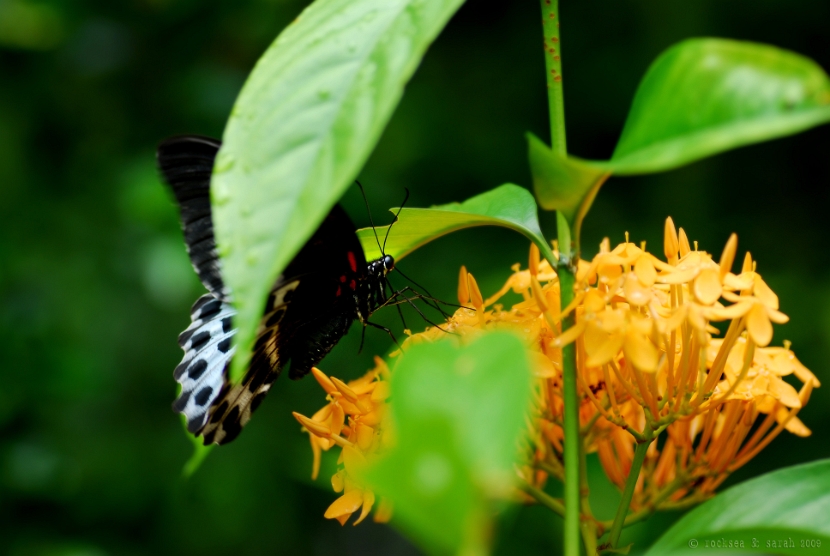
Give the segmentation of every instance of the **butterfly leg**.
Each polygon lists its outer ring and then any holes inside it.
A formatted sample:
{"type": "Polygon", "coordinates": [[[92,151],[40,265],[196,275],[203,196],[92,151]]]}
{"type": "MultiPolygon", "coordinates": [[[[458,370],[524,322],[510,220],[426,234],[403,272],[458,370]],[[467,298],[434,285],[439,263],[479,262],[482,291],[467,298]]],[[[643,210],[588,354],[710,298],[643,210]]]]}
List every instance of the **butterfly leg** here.
{"type": "Polygon", "coordinates": [[[426,293],[426,296],[417,292],[420,297],[424,299],[428,299],[434,302],[437,305],[430,305],[443,314],[446,319],[450,316],[441,309],[437,304],[440,304],[451,307],[459,308],[464,306],[443,301],[432,296],[432,294],[424,287],[402,272],[400,268],[396,268],[396,272],[404,278],[412,283],[426,293]]]}
{"type": "Polygon", "coordinates": [[[400,304],[396,304],[396,308],[398,312],[402,322],[404,330],[408,328],[402,311],[401,308],[400,304]]]}
{"type": "Polygon", "coordinates": [[[407,303],[412,306],[425,322],[441,330],[447,332],[441,326],[429,320],[420,309],[413,301],[415,299],[422,299],[426,298],[409,286],[407,286],[399,290],[396,291],[381,305],[378,308],[389,305],[397,305],[399,306],[404,303],[407,303]],[[406,292],[412,292],[415,296],[411,298],[406,295],[406,292]]]}
{"type": "Polygon", "coordinates": [[[358,354],[362,353],[362,349],[364,345],[366,328],[365,323],[364,324],[361,334],[361,339],[358,354]]]}
{"type": "Polygon", "coordinates": [[[362,322],[364,326],[364,333],[365,331],[365,327],[368,326],[381,330],[387,333],[396,345],[400,348],[401,346],[390,329],[381,325],[371,322],[367,320],[363,320],[362,322]]]}
{"type": "MultiPolygon", "coordinates": [[[[400,304],[395,304],[403,325],[404,330],[408,329],[403,313],[401,309],[400,304]]],[[[385,282],[384,287],[389,289],[391,293],[390,295],[386,296],[386,300],[384,301],[384,305],[390,296],[394,296],[394,290],[391,286],[391,284],[388,279],[385,282]]],[[[384,288],[384,295],[386,290],[384,288]]]]}
{"type": "Polygon", "coordinates": [[[415,290],[411,286],[407,286],[397,291],[390,287],[393,293],[388,296],[386,300],[380,307],[388,305],[397,305],[408,302],[405,300],[396,302],[395,298],[408,291],[412,293],[414,297],[408,298],[412,300],[417,299],[422,300],[430,307],[441,313],[446,320],[452,316],[439,306],[439,304],[450,307],[472,309],[474,308],[446,302],[429,295],[425,295],[415,290]]]}

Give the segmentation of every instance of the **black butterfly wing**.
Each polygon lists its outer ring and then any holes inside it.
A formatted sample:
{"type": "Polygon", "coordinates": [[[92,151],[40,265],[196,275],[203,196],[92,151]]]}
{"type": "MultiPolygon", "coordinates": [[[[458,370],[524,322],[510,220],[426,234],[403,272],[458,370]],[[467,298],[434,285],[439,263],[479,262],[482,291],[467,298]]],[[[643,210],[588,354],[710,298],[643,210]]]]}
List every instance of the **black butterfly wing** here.
{"type": "Polygon", "coordinates": [[[168,139],[161,143],[157,150],[157,163],[165,182],[169,185],[173,192],[180,209],[181,223],[187,250],[193,266],[203,284],[218,299],[228,302],[229,296],[222,279],[219,259],[214,236],[210,200],[210,180],[215,158],[221,143],[214,139],[198,136],[181,136],[168,139]]]}
{"type": "Polygon", "coordinates": [[[292,298],[292,303],[286,316],[285,326],[286,352],[291,360],[290,377],[294,379],[302,378],[326,355],[346,332],[356,316],[358,286],[365,275],[367,267],[364,252],[355,232],[355,227],[343,209],[336,205],[307,244],[287,268],[286,275],[304,276],[292,298]]]}
{"type": "Polygon", "coordinates": [[[172,407],[186,416],[188,431],[204,437],[205,444],[231,442],[239,433],[290,359],[292,379],[302,377],[327,354],[346,332],[354,319],[355,285],[366,268],[365,257],[350,220],[342,208],[336,206],[286,269],[273,288],[260,323],[248,370],[240,382],[235,385],[228,380],[228,371],[235,348],[230,346],[236,331],[233,325],[234,309],[229,303],[230,293],[223,282],[213,232],[210,199],[210,177],[220,142],[206,137],[184,136],[166,140],[159,146],[157,157],[160,170],[179,203],[186,245],[195,270],[210,293],[197,300],[191,311],[191,325],[178,337],[185,354],[173,376],[181,385],[181,392],[172,407]]]}
{"type": "Polygon", "coordinates": [[[277,282],[269,297],[258,331],[248,370],[240,383],[224,385],[220,394],[212,404],[203,431],[205,444],[224,444],[236,438],[258,407],[285,365],[290,362],[290,378],[295,379],[303,377],[330,351],[348,330],[355,317],[353,293],[361,272],[366,269],[365,258],[353,225],[341,207],[335,206],[315,233],[289,265],[284,274],[277,282]]]}

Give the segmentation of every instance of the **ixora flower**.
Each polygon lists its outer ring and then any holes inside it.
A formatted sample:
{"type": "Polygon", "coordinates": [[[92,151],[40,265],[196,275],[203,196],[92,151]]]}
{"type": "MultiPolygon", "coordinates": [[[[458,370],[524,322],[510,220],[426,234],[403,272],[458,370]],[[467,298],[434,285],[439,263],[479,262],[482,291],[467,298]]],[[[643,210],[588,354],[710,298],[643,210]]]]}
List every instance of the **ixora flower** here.
{"type": "MultiPolygon", "coordinates": [[[[319,473],[321,453],[336,446],[341,448],[337,471],[331,480],[334,491],[342,494],[325,512],[325,518],[337,519],[343,526],[353,513],[361,511],[355,526],[366,518],[375,504],[376,498],[373,491],[361,485],[354,477],[355,469],[380,453],[390,440],[391,434],[383,419],[386,409],[386,400],[389,396],[388,368],[381,358],[376,358],[376,368],[362,377],[347,384],[333,377],[329,377],[317,368],[312,369],[313,375],[327,394],[328,403],[310,418],[295,412],[294,416],[309,434],[314,458],[313,463],[312,478],[316,479],[319,473]]],[[[387,522],[391,516],[391,507],[387,501],[380,499],[373,519],[378,522],[387,522]]]]}
{"type": "MultiPolygon", "coordinates": [[[[473,276],[461,267],[458,294],[461,307],[440,327],[409,336],[396,356],[405,357],[408,345],[442,339],[451,331],[465,344],[489,330],[508,329],[524,338],[536,376],[533,407],[523,444],[525,460],[516,470],[528,493],[543,486],[551,475],[564,481],[562,347],[576,343],[582,440],[586,452],[596,452],[608,478],[622,489],[632,466],[636,445],[649,444],[630,507],[646,515],[655,509],[682,507],[708,498],[730,473],[744,465],[784,430],[805,437],[811,432],[796,416],[820,382],[794,355],[787,341],[783,347],[770,347],[773,325],[789,320],[779,309],[778,298],[756,271],[756,265],[748,252],[738,275],[731,272],[737,249],[737,236],[730,237],[719,260],[691,246],[684,231],[665,221],[664,261],[628,240],[612,249],[606,238],[593,260],[579,263],[574,301],[561,309],[558,275],[533,245],[526,270],[517,265],[501,290],[485,300],[473,276]],[[511,291],[523,298],[508,309],[498,301],[511,291]],[[562,333],[561,320],[574,312],[576,325],[562,333]],[[800,382],[798,390],[785,376],[800,382]]],[[[389,370],[379,358],[376,369],[348,385],[315,371],[315,376],[328,394],[329,403],[310,419],[294,414],[311,435],[315,477],[319,466],[320,451],[341,445],[340,469],[331,481],[336,491],[345,493],[325,513],[345,523],[348,516],[362,508],[358,522],[367,516],[375,497],[348,474],[352,460],[371,458],[389,441],[383,422],[389,370]]],[[[375,516],[389,517],[386,509],[375,516]]]]}

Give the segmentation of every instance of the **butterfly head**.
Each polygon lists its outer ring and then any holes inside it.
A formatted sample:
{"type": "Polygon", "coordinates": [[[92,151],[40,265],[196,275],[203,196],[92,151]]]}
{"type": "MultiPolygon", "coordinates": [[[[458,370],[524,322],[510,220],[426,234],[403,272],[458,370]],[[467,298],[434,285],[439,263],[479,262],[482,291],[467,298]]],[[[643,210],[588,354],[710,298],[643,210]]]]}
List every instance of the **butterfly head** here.
{"type": "Polygon", "coordinates": [[[384,256],[369,263],[369,275],[373,277],[384,277],[395,268],[394,258],[389,255],[384,255],[384,256]]]}
{"type": "Polygon", "coordinates": [[[384,268],[385,274],[393,270],[395,265],[393,257],[389,255],[385,255],[382,259],[382,263],[384,268]]]}

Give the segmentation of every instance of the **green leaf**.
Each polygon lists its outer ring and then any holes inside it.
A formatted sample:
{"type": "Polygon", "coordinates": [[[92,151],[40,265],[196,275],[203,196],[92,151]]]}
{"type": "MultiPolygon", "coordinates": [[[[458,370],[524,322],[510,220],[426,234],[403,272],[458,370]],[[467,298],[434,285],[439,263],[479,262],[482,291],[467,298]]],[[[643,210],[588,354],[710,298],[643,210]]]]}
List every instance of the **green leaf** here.
{"type": "Polygon", "coordinates": [[[637,91],[620,139],[608,167],[618,174],[638,174],[665,171],[734,148],[796,133],[830,120],[830,80],[821,67],[811,60],[795,53],[767,45],[723,39],[699,38],[684,41],[668,49],[649,68],[637,91]]]}
{"type": "Polygon", "coordinates": [[[528,134],[529,156],[535,193],[540,205],[547,210],[556,210],[561,211],[573,228],[578,230],[583,219],[601,186],[610,175],[609,170],[594,163],[569,156],[565,157],[555,152],[532,134],[528,134]]]}
{"type": "Polygon", "coordinates": [[[817,554],[826,552],[830,546],[830,460],[823,460],[776,471],[732,487],[687,514],[662,536],[647,552],[647,556],[658,556],[680,554],[712,554],[723,548],[723,553],[735,553],[733,547],[723,545],[723,541],[744,544],[744,549],[765,554],[817,554]]]}
{"type": "Polygon", "coordinates": [[[830,78],[815,62],[798,54],[763,44],[720,39],[700,38],[684,41],[669,48],[652,64],[639,86],[619,142],[611,159],[607,161],[592,161],[558,155],[536,137],[529,135],[529,156],[537,198],[543,209],[561,211],[575,232],[577,243],[581,223],[601,185],[611,174],[630,175],[666,171],[730,149],[787,135],[830,121],[830,78]]]}
{"type": "Polygon", "coordinates": [[[206,446],[202,443],[200,437],[194,437],[195,440],[193,453],[183,468],[183,477],[187,479],[191,477],[195,473],[212,450],[215,445],[213,444],[206,446]]]}
{"type": "Polygon", "coordinates": [[[464,347],[458,347],[455,337],[434,343],[413,345],[401,358],[392,375],[390,409],[396,429],[396,443],[388,455],[367,471],[367,478],[380,494],[391,499],[395,509],[395,523],[430,551],[452,551],[484,544],[493,499],[509,493],[515,477],[514,464],[518,455],[517,441],[523,430],[531,392],[531,373],[524,344],[511,333],[491,333],[464,347]]]}
{"type": "MultiPolygon", "coordinates": [[[[194,450],[190,457],[183,467],[182,474],[183,478],[188,479],[195,473],[212,450],[215,445],[213,444],[205,446],[201,437],[195,437],[187,431],[187,435],[193,445],[194,450]]],[[[182,414],[181,421],[185,431],[187,427],[187,418],[182,414]]]]}
{"type": "Polygon", "coordinates": [[[392,451],[387,457],[366,472],[366,478],[375,490],[394,504],[394,525],[401,529],[424,549],[429,552],[448,553],[470,543],[475,544],[486,525],[482,513],[484,501],[472,479],[472,470],[459,452],[459,445],[451,422],[445,419],[436,418],[423,420],[411,419],[412,429],[406,432],[405,444],[392,451]]]}
{"type": "Polygon", "coordinates": [[[232,362],[231,378],[241,377],[266,296],[275,279],[310,236],[355,177],[372,150],[427,48],[464,0],[317,0],[283,31],[258,62],[237,99],[223,137],[223,144],[214,167],[212,194],[214,221],[226,284],[230,286],[238,313],[237,355],[232,362]]]}
{"type": "Polygon", "coordinates": [[[435,415],[448,416],[457,434],[463,454],[480,478],[490,478],[482,487],[499,489],[497,482],[512,483],[516,438],[523,425],[530,395],[531,375],[525,347],[520,339],[511,333],[493,332],[466,346],[458,347],[454,338],[431,344],[421,344],[412,347],[404,354],[394,372],[392,383],[393,420],[400,428],[401,435],[415,427],[410,427],[410,419],[420,420],[435,415]]]}
{"type": "MultiPolygon", "coordinates": [[[[553,254],[541,231],[538,220],[538,209],[532,195],[525,189],[513,184],[505,184],[485,193],[473,197],[461,203],[452,203],[425,209],[403,208],[397,221],[392,225],[384,252],[398,260],[432,240],[452,232],[467,228],[486,225],[507,227],[524,235],[538,246],[542,254],[554,265],[553,254]]],[[[371,227],[357,231],[368,259],[376,258],[381,255],[375,235],[371,227]]],[[[377,233],[381,243],[389,226],[377,227],[377,233]]]]}

